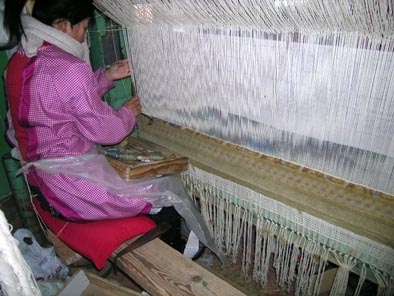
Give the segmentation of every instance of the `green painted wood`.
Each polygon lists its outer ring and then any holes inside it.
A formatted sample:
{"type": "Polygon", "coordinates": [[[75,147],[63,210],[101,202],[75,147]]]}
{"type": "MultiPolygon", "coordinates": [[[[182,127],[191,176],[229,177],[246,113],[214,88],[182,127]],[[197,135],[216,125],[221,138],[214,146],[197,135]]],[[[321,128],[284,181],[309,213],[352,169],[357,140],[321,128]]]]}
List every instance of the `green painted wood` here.
{"type": "MultiPolygon", "coordinates": [[[[96,12],[95,15],[94,22],[91,22],[89,27],[90,57],[93,70],[96,70],[101,67],[105,67],[110,65],[114,62],[126,58],[126,52],[121,27],[101,14],[96,12]]],[[[115,87],[109,91],[107,95],[105,95],[104,100],[111,106],[116,109],[122,106],[131,96],[131,78],[126,78],[121,80],[115,81],[115,87]]]]}
{"type": "Polygon", "coordinates": [[[21,167],[20,162],[12,158],[10,154],[8,154],[3,156],[3,162],[13,195],[14,199],[15,199],[18,211],[21,218],[23,227],[29,229],[34,235],[36,239],[42,246],[48,244],[48,242],[35,213],[31,208],[31,195],[23,174],[18,174],[18,171],[21,167]]]}
{"type": "MultiPolygon", "coordinates": [[[[6,119],[7,105],[3,79],[0,79],[0,116],[1,120],[0,129],[1,134],[0,141],[0,156],[1,158],[6,154],[10,152],[11,148],[7,142],[5,137],[6,131],[6,119]]],[[[3,163],[1,161],[0,168],[0,201],[11,195],[11,190],[5,171],[3,163]]],[[[8,57],[6,51],[0,51],[0,69],[2,74],[5,69],[8,62],[8,57]]]]}

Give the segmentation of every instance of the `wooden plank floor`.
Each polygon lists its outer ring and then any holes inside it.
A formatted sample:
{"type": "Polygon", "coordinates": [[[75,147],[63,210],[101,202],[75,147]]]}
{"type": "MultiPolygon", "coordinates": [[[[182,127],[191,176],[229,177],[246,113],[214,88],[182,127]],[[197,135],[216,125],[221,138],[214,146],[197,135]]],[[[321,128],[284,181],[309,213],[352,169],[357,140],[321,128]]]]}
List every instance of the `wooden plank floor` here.
{"type": "Polygon", "coordinates": [[[230,296],[240,296],[245,294],[236,289],[225,281],[219,278],[198,264],[187,258],[163,242],[159,238],[154,240],[126,254],[118,259],[118,266],[122,270],[148,292],[152,296],[194,295],[207,296],[223,295],[230,296]]]}

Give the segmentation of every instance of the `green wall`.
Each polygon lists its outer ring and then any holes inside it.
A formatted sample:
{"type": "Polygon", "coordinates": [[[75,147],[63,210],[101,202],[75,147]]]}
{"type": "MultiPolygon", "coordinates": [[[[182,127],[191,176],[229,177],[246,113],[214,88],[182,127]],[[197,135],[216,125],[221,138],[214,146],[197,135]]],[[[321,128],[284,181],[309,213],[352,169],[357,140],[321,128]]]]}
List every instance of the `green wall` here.
{"type": "MultiPolygon", "coordinates": [[[[125,46],[122,34],[121,27],[97,11],[93,22],[91,22],[89,28],[90,54],[91,65],[94,70],[111,65],[115,61],[123,59],[126,57],[125,46]]],[[[111,106],[116,109],[123,105],[131,96],[132,91],[131,78],[126,78],[121,80],[115,81],[115,87],[108,92],[104,97],[104,100],[111,106]]]]}
{"type": "MultiPolygon", "coordinates": [[[[7,105],[6,98],[4,90],[4,81],[2,76],[0,82],[0,116],[1,120],[0,129],[1,134],[0,141],[0,154],[2,159],[5,154],[9,153],[11,149],[7,142],[5,137],[6,129],[6,117],[7,105]]],[[[0,200],[10,195],[11,191],[10,187],[4,168],[3,161],[1,161],[0,168],[0,200]]],[[[8,57],[6,51],[0,51],[0,71],[2,75],[8,61],[8,57]]]]}

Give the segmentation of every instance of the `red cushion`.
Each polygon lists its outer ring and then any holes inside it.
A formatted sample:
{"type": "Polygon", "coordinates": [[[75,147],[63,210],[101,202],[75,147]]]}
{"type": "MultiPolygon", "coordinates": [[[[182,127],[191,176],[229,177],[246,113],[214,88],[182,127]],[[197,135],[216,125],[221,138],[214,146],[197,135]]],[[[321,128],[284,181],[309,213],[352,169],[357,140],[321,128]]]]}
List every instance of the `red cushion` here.
{"type": "Polygon", "coordinates": [[[124,242],[134,237],[147,232],[156,226],[155,222],[147,216],[141,216],[109,220],[103,220],[84,223],[78,223],[63,220],[55,217],[48,212],[42,209],[40,202],[37,200],[32,200],[39,214],[46,225],[53,232],[68,246],[81,255],[89,259],[93,262],[97,269],[102,269],[111,254],[124,242]],[[69,224],[65,226],[66,222],[69,224]]]}

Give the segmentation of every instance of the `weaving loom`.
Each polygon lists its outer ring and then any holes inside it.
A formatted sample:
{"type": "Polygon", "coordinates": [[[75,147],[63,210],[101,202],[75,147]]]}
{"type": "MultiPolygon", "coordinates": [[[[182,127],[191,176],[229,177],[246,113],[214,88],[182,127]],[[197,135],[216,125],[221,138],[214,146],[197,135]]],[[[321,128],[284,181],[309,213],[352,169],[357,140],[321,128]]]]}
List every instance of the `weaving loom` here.
{"type": "Polygon", "coordinates": [[[183,175],[185,182],[194,196],[198,196],[202,213],[210,226],[217,244],[235,261],[241,260],[244,273],[252,271],[254,279],[264,285],[267,280],[268,267],[272,257],[280,287],[289,288],[295,282],[297,295],[316,295],[320,284],[311,287],[311,277],[316,273],[319,283],[326,262],[331,261],[340,266],[330,295],[344,295],[350,270],[360,276],[356,296],[366,278],[378,284],[378,295],[393,295],[394,291],[394,79],[394,8],[391,0],[370,1],[339,0],[333,1],[313,0],[220,0],[210,1],[188,0],[179,1],[162,0],[94,0],[98,9],[123,27],[129,59],[134,68],[136,85],[146,113],[159,119],[150,126],[142,117],[139,132],[142,137],[189,157],[191,164],[188,172],[183,175]],[[295,265],[300,266],[295,277],[295,265]]]}

